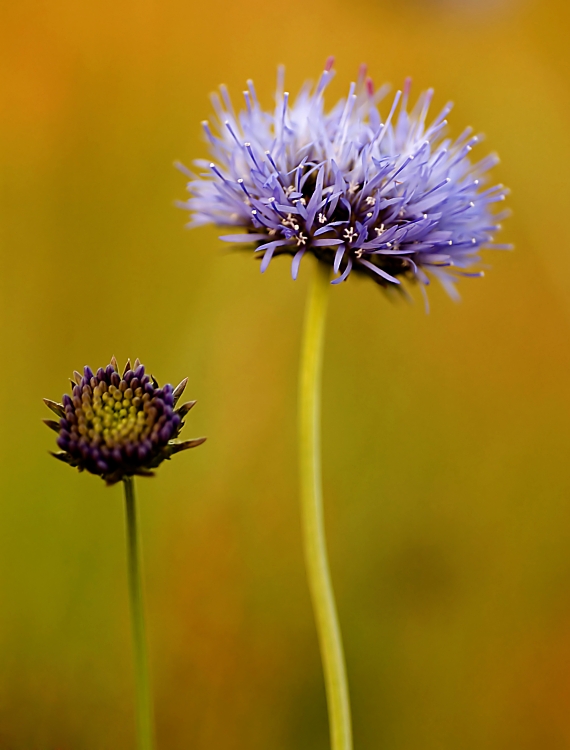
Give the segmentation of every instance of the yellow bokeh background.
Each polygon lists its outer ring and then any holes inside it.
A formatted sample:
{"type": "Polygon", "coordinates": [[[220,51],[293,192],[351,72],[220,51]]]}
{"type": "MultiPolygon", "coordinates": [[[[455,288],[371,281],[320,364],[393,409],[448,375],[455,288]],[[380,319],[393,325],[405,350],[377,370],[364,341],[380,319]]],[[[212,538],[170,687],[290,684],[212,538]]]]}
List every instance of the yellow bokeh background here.
{"type": "Polygon", "coordinates": [[[41,425],[43,396],[59,399],[73,369],[139,356],[162,383],[189,377],[187,395],[199,401],[187,421],[185,437],[209,435],[206,445],[178,457],[152,480],[139,480],[148,622],[160,750],[324,750],[328,745],[323,683],[301,552],[295,453],[296,372],[309,263],[294,284],[286,261],[278,258],[263,277],[251,257],[219,243],[214,228],[185,231],[186,216],[173,205],[185,196],[185,179],[171,164],[207,155],[199,123],[210,114],[208,93],[224,81],[237,99],[251,76],[264,103],[270,105],[277,64],[285,63],[290,91],[318,74],[330,53],[338,60],[330,99],[344,94],[363,60],[376,81],[398,85],[411,74],[415,92],[435,86],[435,110],[452,98],[451,132],[458,135],[468,123],[488,136],[478,153],[496,149],[503,158],[495,177],[513,188],[504,240],[516,242],[515,254],[486,253],[486,279],[462,281],[460,305],[433,289],[429,316],[420,305],[392,304],[370,283],[354,279],[331,292],[323,397],[325,498],[331,559],[345,641],[353,706],[356,749],[425,750],[561,750],[570,746],[570,198],[568,4],[558,0],[478,0],[229,2],[24,0],[3,5],[0,27],[0,186],[2,408],[0,493],[0,749],[9,750],[127,750],[134,747],[133,691],[121,489],[71,470],[48,457],[54,436],[41,425]]]}

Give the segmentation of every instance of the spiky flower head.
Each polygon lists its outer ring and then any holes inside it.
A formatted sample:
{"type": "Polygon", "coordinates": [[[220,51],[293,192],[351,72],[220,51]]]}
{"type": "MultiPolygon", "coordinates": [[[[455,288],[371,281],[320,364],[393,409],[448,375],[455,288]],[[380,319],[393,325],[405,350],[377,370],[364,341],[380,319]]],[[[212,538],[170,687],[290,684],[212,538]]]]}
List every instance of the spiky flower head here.
{"type": "Polygon", "coordinates": [[[176,453],[201,444],[206,438],[182,441],[177,439],[184,423],[184,418],[196,402],[192,401],[176,407],[187,383],[187,377],[175,388],[169,384],[160,387],[154,378],[146,373],[138,358],[132,367],[128,360],[121,377],[115,357],[106,368],[99,368],[95,374],[89,367],[85,367],[83,376],[75,370],[72,382],[72,395],[63,395],[62,404],[44,398],[47,406],[59,417],[59,421],[43,420],[58,436],[57,443],[61,451],[51,454],[67,464],[100,476],[110,485],[132,475],[153,476],[152,470],[176,453]]]}
{"type": "Polygon", "coordinates": [[[324,92],[333,75],[331,58],[316,86],[305,85],[293,104],[283,88],[283,75],[280,69],[274,112],[262,110],[251,81],[244,93],[246,108],[236,114],[224,85],[212,98],[217,118],[214,128],[203,122],[213,161],[195,161],[206,172],[192,176],[187,188],[192,196],[180,205],[191,212],[190,227],[209,223],[245,230],[220,237],[227,242],[253,244],[264,272],[273,257],[284,254],[292,256],[292,276],[296,279],[301,259],[309,252],[334,268],[333,285],[344,281],[352,272],[365,273],[384,288],[401,288],[402,279],[429,284],[430,276],[438,279],[453,296],[458,275],[482,275],[473,268],[481,248],[507,249],[492,242],[502,215],[493,213],[493,205],[505,199],[506,189],[501,185],[485,188],[488,170],[499,160],[492,154],[473,164],[469,155],[478,138],[469,127],[454,141],[444,137],[451,103],[429,124],[425,124],[433,91],[425,91],[408,113],[410,81],[398,92],[384,119],[376,106],[386,93],[386,87],[376,91],[363,65],[357,84],[351,84],[349,94],[327,113],[324,107],[324,92]]]}

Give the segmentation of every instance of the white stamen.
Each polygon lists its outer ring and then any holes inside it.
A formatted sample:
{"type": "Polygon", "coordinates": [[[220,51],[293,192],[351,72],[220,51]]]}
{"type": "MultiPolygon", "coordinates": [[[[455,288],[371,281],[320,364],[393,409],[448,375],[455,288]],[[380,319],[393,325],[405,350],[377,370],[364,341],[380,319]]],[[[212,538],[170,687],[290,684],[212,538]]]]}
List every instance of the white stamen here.
{"type": "Polygon", "coordinates": [[[344,230],[344,234],[343,236],[350,244],[357,237],[357,233],[354,228],[351,226],[344,230]]]}
{"type": "Polygon", "coordinates": [[[288,213],[285,220],[284,218],[282,221],[282,225],[290,227],[296,231],[300,230],[299,229],[299,226],[291,213],[288,213]]]}

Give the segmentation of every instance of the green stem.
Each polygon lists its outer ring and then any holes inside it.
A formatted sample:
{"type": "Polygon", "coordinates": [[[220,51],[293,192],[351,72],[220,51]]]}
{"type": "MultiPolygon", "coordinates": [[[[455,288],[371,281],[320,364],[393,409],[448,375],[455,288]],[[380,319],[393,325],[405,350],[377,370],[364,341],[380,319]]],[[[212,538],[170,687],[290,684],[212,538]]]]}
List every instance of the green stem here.
{"type": "Polygon", "coordinates": [[[154,746],[153,733],[153,719],[145,628],[143,599],[141,575],[141,560],[134,481],[133,477],[124,477],[127,538],[128,578],[135,665],[136,703],[136,712],[138,735],[138,750],[153,750],[154,746]]]}
{"type": "Polygon", "coordinates": [[[347,678],[340,630],[330,575],[325,539],[322,494],[320,434],[320,408],[324,335],[330,273],[328,266],[318,260],[310,289],[304,327],[300,373],[299,408],[299,434],[301,495],[305,558],[309,585],[313,606],[324,672],[328,708],[332,750],[352,750],[351,722],[347,678]]]}

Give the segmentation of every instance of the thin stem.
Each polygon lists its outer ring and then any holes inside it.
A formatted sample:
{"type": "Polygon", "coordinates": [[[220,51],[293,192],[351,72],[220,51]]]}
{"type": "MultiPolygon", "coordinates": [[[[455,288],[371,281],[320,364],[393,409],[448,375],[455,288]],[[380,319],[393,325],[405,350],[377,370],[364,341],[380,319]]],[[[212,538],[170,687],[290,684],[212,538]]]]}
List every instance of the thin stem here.
{"type": "Polygon", "coordinates": [[[141,558],[134,481],[133,477],[124,477],[127,536],[128,577],[135,665],[136,703],[136,712],[139,750],[153,750],[154,746],[153,716],[150,686],[145,627],[142,585],[141,576],[141,558]]]}
{"type": "Polygon", "coordinates": [[[320,434],[320,413],[323,349],[330,272],[328,266],[318,260],[309,294],[304,327],[300,373],[299,408],[299,433],[301,496],[305,559],[324,672],[328,708],[332,750],[352,750],[352,733],[347,678],[340,630],[330,575],[325,539],[322,494],[320,434]]]}

